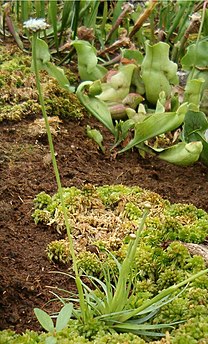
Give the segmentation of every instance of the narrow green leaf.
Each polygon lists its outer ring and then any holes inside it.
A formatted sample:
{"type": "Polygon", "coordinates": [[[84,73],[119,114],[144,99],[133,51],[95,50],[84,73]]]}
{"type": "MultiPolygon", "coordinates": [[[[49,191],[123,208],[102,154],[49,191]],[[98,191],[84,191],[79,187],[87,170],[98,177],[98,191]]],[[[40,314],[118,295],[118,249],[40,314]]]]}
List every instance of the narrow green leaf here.
{"type": "Polygon", "coordinates": [[[111,115],[106,103],[94,97],[91,97],[83,93],[86,86],[92,85],[92,81],[87,81],[82,83],[78,86],[78,87],[76,92],[77,96],[82,104],[85,106],[87,110],[91,113],[102,123],[108,128],[110,132],[114,135],[116,134],[111,115]]]}
{"type": "Polygon", "coordinates": [[[56,321],[56,325],[55,327],[57,332],[59,332],[66,327],[71,317],[73,308],[73,304],[72,303],[68,303],[67,305],[66,303],[59,313],[56,321]]]}
{"type": "Polygon", "coordinates": [[[70,86],[69,82],[65,74],[64,73],[63,69],[62,69],[59,67],[50,62],[48,62],[43,65],[44,69],[48,72],[48,74],[56,79],[61,87],[71,92],[74,92],[75,88],[72,86],[70,86]]]}
{"type": "Polygon", "coordinates": [[[52,320],[50,316],[44,311],[38,308],[36,308],[35,307],[34,312],[39,322],[44,329],[49,332],[53,332],[54,330],[54,325],[52,320]]]}
{"type": "Polygon", "coordinates": [[[58,52],[59,48],[59,44],[57,32],[57,9],[58,11],[57,1],[55,0],[51,1],[49,1],[49,8],[48,6],[49,17],[52,24],[53,30],[54,39],[57,52],[58,52]]]}
{"type": "Polygon", "coordinates": [[[158,329],[170,327],[173,327],[172,324],[154,324],[156,325],[148,324],[135,324],[130,322],[126,322],[118,325],[115,325],[116,328],[129,330],[147,330],[158,329]]]}

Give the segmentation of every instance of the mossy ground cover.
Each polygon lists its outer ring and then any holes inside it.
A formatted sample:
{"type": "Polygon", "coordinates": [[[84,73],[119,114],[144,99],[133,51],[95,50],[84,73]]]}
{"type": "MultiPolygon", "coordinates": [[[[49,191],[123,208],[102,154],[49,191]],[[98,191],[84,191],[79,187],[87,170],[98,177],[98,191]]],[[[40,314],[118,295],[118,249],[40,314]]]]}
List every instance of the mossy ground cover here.
{"type": "MultiPolygon", "coordinates": [[[[172,204],[157,194],[137,187],[128,187],[121,185],[95,187],[91,185],[87,185],[81,189],[74,187],[64,189],[64,196],[68,214],[72,228],[72,233],[77,256],[78,265],[81,272],[103,279],[103,272],[106,266],[112,273],[112,280],[118,272],[117,267],[109,251],[121,262],[125,258],[129,235],[135,232],[142,215],[145,201],[151,202],[151,210],[141,237],[132,271],[135,275],[135,284],[132,308],[138,307],[146,300],[151,298],[164,289],[183,280],[206,267],[206,262],[201,255],[191,255],[185,244],[188,243],[203,244],[208,236],[208,213],[190,204],[172,204]],[[93,248],[97,250],[93,252],[93,248]]],[[[208,337],[207,315],[208,309],[208,276],[205,275],[190,283],[171,303],[165,304],[152,320],[153,324],[177,322],[183,321],[165,334],[163,339],[156,341],[129,334],[108,333],[108,329],[99,322],[92,323],[87,326],[79,324],[76,320],[71,320],[68,329],[57,335],[58,343],[129,343],[142,344],[147,342],[154,343],[208,343],[208,337]]],[[[33,217],[36,223],[42,223],[56,228],[58,234],[65,233],[65,229],[59,194],[50,195],[42,191],[34,200],[35,207],[33,217]]],[[[67,240],[61,239],[48,244],[45,251],[50,261],[67,264],[70,271],[71,261],[67,240]]],[[[44,343],[47,334],[36,335],[37,333],[29,332],[21,336],[4,332],[0,335],[5,338],[9,335],[11,343],[44,343]]],[[[7,343],[4,338],[1,343],[7,343]]]]}

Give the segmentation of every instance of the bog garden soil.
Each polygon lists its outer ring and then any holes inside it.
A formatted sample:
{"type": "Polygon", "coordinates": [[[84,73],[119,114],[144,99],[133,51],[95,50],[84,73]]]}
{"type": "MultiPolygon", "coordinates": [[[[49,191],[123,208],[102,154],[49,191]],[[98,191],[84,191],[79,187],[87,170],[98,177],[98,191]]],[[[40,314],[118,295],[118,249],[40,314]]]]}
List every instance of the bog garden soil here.
{"type": "MultiPolygon", "coordinates": [[[[28,329],[40,330],[40,328],[33,314],[33,308],[38,307],[50,311],[57,305],[48,302],[52,297],[50,286],[73,290],[75,286],[73,281],[66,277],[51,272],[55,270],[67,271],[67,267],[52,265],[47,259],[45,250],[48,243],[57,239],[57,233],[53,227],[35,224],[32,218],[33,206],[33,199],[39,192],[44,191],[52,195],[57,190],[46,134],[34,135],[31,130],[31,126],[36,117],[32,116],[19,122],[1,121],[0,126],[0,223],[1,228],[0,237],[0,249],[1,253],[0,266],[0,330],[9,328],[18,332],[28,329]]],[[[154,158],[143,159],[136,151],[129,151],[120,155],[110,154],[110,148],[113,142],[113,138],[96,119],[87,114],[80,120],[64,120],[58,124],[57,135],[54,135],[54,144],[63,187],[75,186],[80,188],[86,184],[101,185],[121,184],[129,186],[138,186],[158,193],[164,198],[176,203],[191,203],[204,210],[208,211],[207,193],[208,189],[208,169],[200,163],[184,168],[171,165],[154,158]],[[86,136],[86,125],[101,129],[105,138],[106,154],[102,153],[94,142],[86,136]]]]}
{"type": "MultiPolygon", "coordinates": [[[[0,294],[0,309],[1,329],[10,328],[20,332],[26,329],[40,329],[33,315],[33,307],[39,307],[50,310],[52,306],[46,303],[52,298],[49,286],[57,286],[63,288],[74,288],[74,283],[67,278],[49,272],[61,268],[48,262],[45,252],[46,245],[57,238],[57,234],[52,228],[41,225],[35,225],[31,216],[33,209],[33,199],[39,192],[44,191],[52,195],[57,190],[52,165],[50,161],[47,139],[44,134],[38,139],[31,136],[28,129],[33,119],[29,119],[16,123],[7,122],[0,123],[0,168],[1,178],[0,219],[1,227],[0,294]]],[[[172,202],[192,203],[208,212],[207,192],[208,188],[208,177],[207,168],[199,163],[191,167],[183,168],[174,166],[153,158],[145,160],[140,157],[137,152],[128,152],[115,158],[109,154],[103,155],[86,135],[86,125],[101,126],[97,121],[86,116],[81,122],[67,120],[59,124],[60,132],[54,139],[55,148],[63,186],[69,187],[74,186],[81,187],[86,184],[102,185],[111,184],[137,185],[158,193],[172,202]]],[[[111,142],[112,138],[106,131],[106,143],[111,142]]],[[[60,270],[68,269],[64,267],[60,270]]]]}

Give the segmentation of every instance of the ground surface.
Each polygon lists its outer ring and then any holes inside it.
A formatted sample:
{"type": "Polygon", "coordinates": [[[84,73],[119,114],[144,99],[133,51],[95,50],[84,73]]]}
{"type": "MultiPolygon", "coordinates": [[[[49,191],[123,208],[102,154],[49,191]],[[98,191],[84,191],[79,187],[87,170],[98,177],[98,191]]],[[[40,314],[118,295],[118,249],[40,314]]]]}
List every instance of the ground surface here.
{"type": "MultiPolygon", "coordinates": [[[[20,332],[26,329],[40,329],[33,315],[33,307],[42,307],[51,297],[48,286],[57,286],[70,289],[74,285],[65,277],[49,273],[53,270],[57,270],[57,266],[52,266],[47,260],[45,253],[45,248],[48,243],[57,238],[57,234],[50,228],[40,225],[36,226],[31,216],[34,196],[43,191],[53,194],[57,190],[51,162],[48,158],[49,151],[46,137],[42,136],[38,138],[31,135],[29,129],[32,119],[16,123],[8,123],[4,122],[0,124],[0,171],[1,177],[0,184],[0,245],[1,249],[0,272],[0,329],[10,328],[20,332]]],[[[81,186],[87,183],[98,185],[109,184],[115,184],[136,185],[156,192],[173,202],[191,203],[208,211],[207,193],[208,189],[208,168],[198,163],[192,167],[185,168],[177,167],[155,159],[144,160],[135,152],[128,152],[115,158],[109,154],[103,155],[92,141],[88,139],[85,133],[87,124],[99,126],[95,119],[86,117],[80,122],[65,122],[60,125],[60,133],[54,138],[55,148],[63,186],[81,186]]],[[[109,146],[113,142],[111,137],[107,136],[106,142],[109,146]]]]}

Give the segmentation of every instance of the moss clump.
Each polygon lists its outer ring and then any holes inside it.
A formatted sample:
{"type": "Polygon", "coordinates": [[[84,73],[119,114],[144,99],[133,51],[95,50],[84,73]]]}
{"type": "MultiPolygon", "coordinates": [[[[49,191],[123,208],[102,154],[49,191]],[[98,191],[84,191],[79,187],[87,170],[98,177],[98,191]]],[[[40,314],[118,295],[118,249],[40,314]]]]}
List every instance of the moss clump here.
{"type": "MultiPolygon", "coordinates": [[[[35,80],[35,77],[31,70],[31,57],[11,47],[11,54],[8,53],[7,47],[0,47],[0,103],[1,107],[0,114],[0,121],[7,120],[16,121],[32,115],[37,118],[41,113],[41,109],[38,102],[38,97],[35,80]]],[[[58,116],[63,119],[71,119],[79,120],[84,117],[84,109],[75,94],[70,93],[58,86],[56,80],[48,76],[45,72],[41,72],[41,81],[44,89],[46,109],[48,116],[58,116]]],[[[71,79],[73,78],[73,73],[69,71],[67,73],[71,79]]]]}
{"type": "Polygon", "coordinates": [[[208,335],[208,317],[202,317],[198,316],[189,320],[184,324],[180,326],[178,330],[173,331],[173,334],[171,343],[176,344],[205,344],[207,343],[208,335]]]}
{"type": "Polygon", "coordinates": [[[100,277],[102,270],[102,264],[100,260],[95,253],[90,253],[92,252],[84,251],[86,252],[82,252],[77,255],[77,264],[79,269],[83,274],[83,271],[86,275],[100,277]]]}
{"type": "MultiPolygon", "coordinates": [[[[80,190],[74,187],[64,189],[64,197],[71,226],[74,244],[77,255],[79,269],[102,280],[104,267],[108,272],[114,283],[118,274],[118,269],[113,254],[120,264],[126,255],[130,233],[134,233],[137,229],[143,213],[144,203],[147,199],[151,205],[150,212],[138,246],[134,263],[131,268],[132,277],[134,281],[131,292],[131,300],[132,308],[137,307],[147,300],[158,294],[162,290],[172,285],[180,282],[206,267],[203,257],[189,254],[187,240],[192,240],[196,242],[202,242],[208,235],[208,218],[207,213],[191,205],[171,204],[155,193],[135,187],[128,187],[121,185],[95,187],[89,185],[80,190]],[[95,245],[98,249],[96,254],[88,251],[88,247],[95,245]],[[106,253],[107,249],[111,253],[106,253]]],[[[182,320],[186,322],[194,317],[205,316],[208,309],[207,293],[208,285],[208,276],[204,275],[194,281],[171,303],[166,305],[160,310],[155,318],[155,323],[170,323],[171,321],[182,320]]],[[[59,194],[51,196],[41,192],[36,198],[34,216],[36,222],[42,222],[48,225],[52,224],[63,233],[65,228],[59,194]]],[[[166,343],[164,339],[161,343],[166,343]]]]}
{"type": "Polygon", "coordinates": [[[41,108],[39,104],[35,101],[33,100],[29,100],[13,106],[11,105],[7,105],[2,107],[0,114],[0,122],[4,120],[13,121],[18,121],[24,118],[29,116],[40,115],[41,113],[41,108]]]}
{"type": "Polygon", "coordinates": [[[54,116],[58,116],[62,119],[74,119],[79,120],[83,119],[84,115],[84,108],[79,101],[76,95],[65,90],[59,87],[57,82],[55,81],[57,80],[52,79],[47,82],[44,86],[44,91],[46,111],[49,117],[52,113],[53,115],[54,116]]]}
{"type": "Polygon", "coordinates": [[[61,239],[63,240],[55,240],[48,244],[46,250],[49,261],[57,263],[61,263],[66,264],[70,261],[71,257],[70,249],[69,247],[69,243],[67,240],[61,239]]]}

